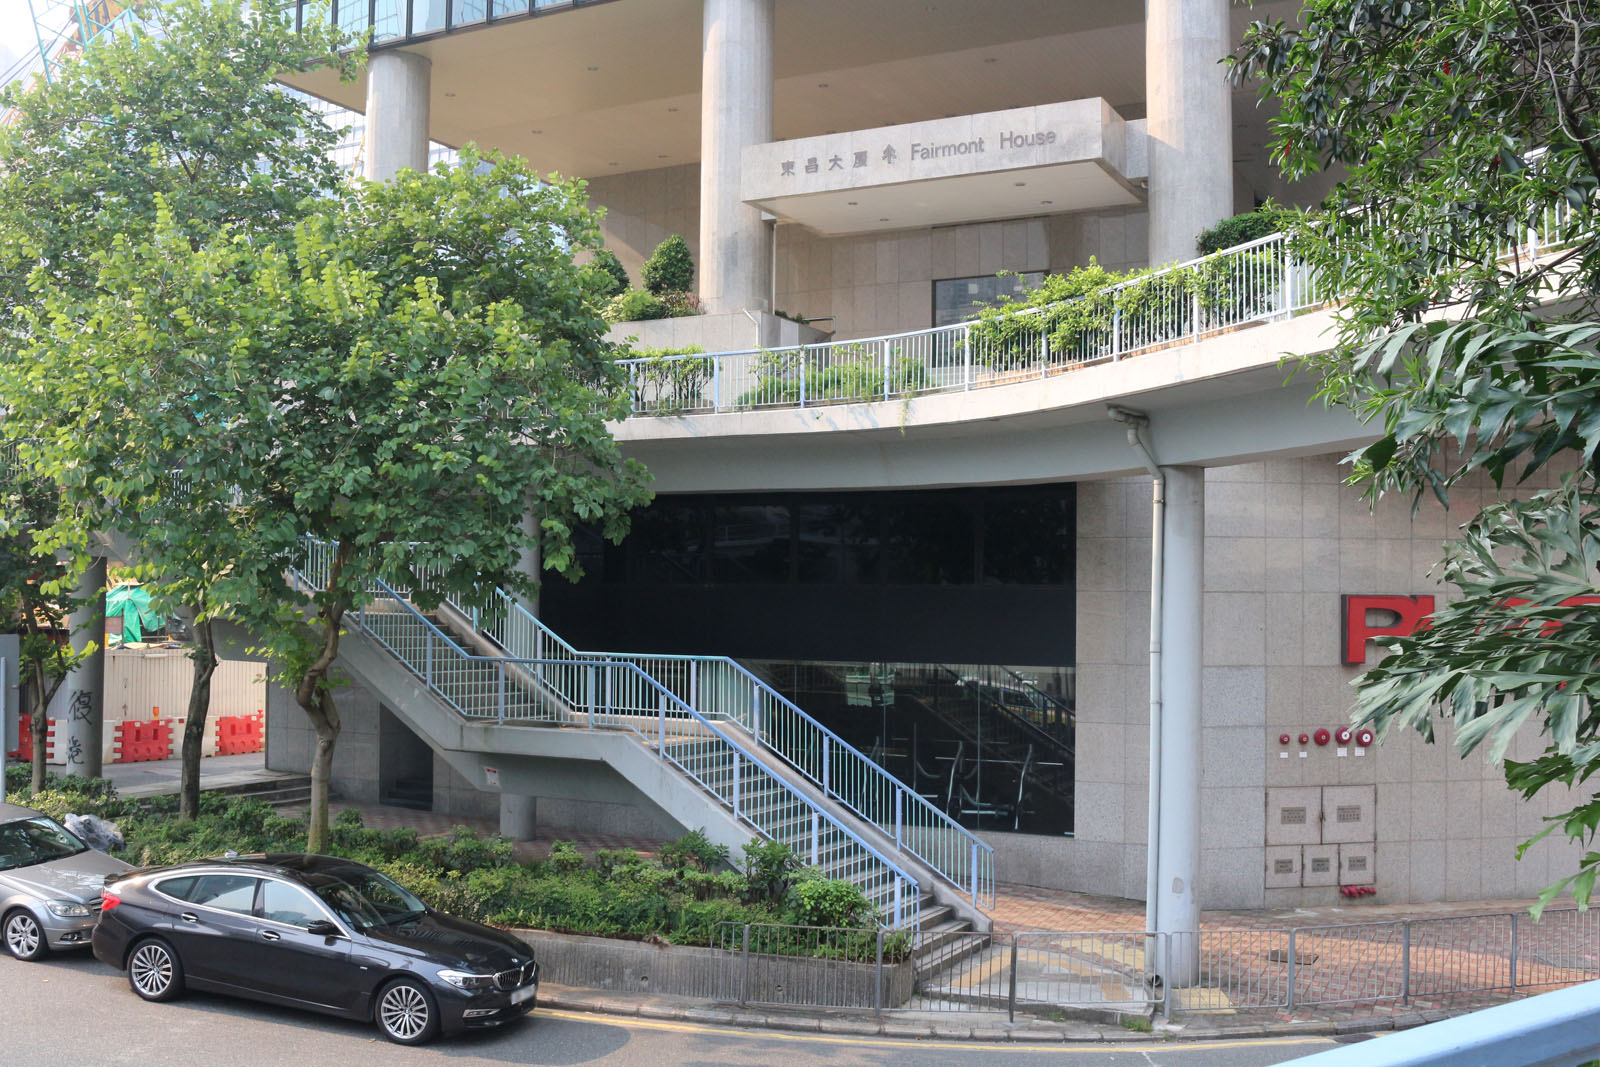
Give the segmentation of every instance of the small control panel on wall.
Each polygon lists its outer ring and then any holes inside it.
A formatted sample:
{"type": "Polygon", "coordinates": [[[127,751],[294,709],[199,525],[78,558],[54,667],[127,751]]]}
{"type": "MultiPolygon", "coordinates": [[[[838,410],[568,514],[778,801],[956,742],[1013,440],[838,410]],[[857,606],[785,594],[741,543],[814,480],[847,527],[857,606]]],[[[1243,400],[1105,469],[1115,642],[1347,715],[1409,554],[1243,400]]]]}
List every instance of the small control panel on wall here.
{"type": "Polygon", "coordinates": [[[1346,725],[1334,728],[1323,727],[1295,732],[1283,732],[1278,735],[1279,759],[1289,759],[1296,755],[1303,759],[1309,758],[1314,754],[1330,754],[1338,758],[1365,756],[1376,738],[1369,728],[1352,729],[1346,725]]]}
{"type": "Polygon", "coordinates": [[[1266,889],[1373,885],[1375,873],[1375,785],[1276,787],[1267,789],[1266,850],[1266,889]]]}

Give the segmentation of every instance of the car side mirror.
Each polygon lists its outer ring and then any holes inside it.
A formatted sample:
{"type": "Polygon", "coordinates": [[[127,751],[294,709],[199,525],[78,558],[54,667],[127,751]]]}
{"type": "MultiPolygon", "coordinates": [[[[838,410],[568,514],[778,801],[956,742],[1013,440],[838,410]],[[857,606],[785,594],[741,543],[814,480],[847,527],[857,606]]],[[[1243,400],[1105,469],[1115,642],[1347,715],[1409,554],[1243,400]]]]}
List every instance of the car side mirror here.
{"type": "Polygon", "coordinates": [[[306,928],[309,933],[316,936],[337,937],[344,935],[336,924],[326,919],[318,919],[310,922],[306,928]]]}

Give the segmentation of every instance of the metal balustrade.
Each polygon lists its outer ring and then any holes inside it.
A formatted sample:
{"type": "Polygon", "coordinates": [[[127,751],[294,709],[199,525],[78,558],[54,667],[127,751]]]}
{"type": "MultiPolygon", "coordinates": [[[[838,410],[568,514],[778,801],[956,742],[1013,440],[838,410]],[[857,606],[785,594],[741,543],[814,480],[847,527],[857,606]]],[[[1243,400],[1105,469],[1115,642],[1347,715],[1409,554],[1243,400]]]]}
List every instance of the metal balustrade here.
{"type": "MultiPolygon", "coordinates": [[[[829,877],[848,881],[860,887],[889,926],[916,929],[921,919],[921,893],[918,880],[794,787],[722,726],[701,714],[634,662],[568,652],[553,659],[474,654],[410,603],[405,594],[380,579],[373,584],[374,599],[350,619],[418,677],[428,689],[465,718],[515,724],[557,724],[627,730],[711,794],[738,819],[768,839],[781,842],[829,877]]],[[[329,546],[307,540],[307,557],[295,578],[308,590],[325,588],[331,562],[329,546]]]]}
{"type": "Polygon", "coordinates": [[[1017,310],[999,331],[971,322],[862,339],[781,348],[621,359],[633,379],[633,415],[672,415],[884,401],[1015,383],[1174,344],[1191,342],[1205,335],[1253,323],[1284,318],[1326,302],[1327,295],[1307,264],[1290,249],[1287,235],[1280,233],[1130,279],[1070,302],[1095,310],[1093,317],[1074,326],[1052,325],[1052,316],[1067,305],[1017,310]]]}
{"type": "Polygon", "coordinates": [[[371,29],[373,45],[404,41],[496,22],[525,18],[602,3],[609,0],[282,0],[281,6],[298,30],[315,23],[330,23],[337,28],[360,36],[371,29]]]}

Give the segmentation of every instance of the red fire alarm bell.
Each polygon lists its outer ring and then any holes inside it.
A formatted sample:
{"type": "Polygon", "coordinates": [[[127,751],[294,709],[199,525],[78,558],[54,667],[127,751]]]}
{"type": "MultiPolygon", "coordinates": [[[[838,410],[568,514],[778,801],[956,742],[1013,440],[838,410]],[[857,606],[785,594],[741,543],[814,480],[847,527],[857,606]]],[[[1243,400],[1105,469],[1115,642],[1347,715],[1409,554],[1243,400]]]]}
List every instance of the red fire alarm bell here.
{"type": "Polygon", "coordinates": [[[1324,746],[1329,743],[1331,736],[1330,732],[1324,728],[1320,728],[1315,731],[1314,738],[1317,745],[1324,746]]]}
{"type": "Polygon", "coordinates": [[[1352,731],[1347,727],[1342,727],[1336,732],[1335,737],[1339,744],[1343,745],[1348,744],[1352,736],[1352,731]]]}
{"type": "Polygon", "coordinates": [[[1370,747],[1374,740],[1374,733],[1369,729],[1362,729],[1355,734],[1357,746],[1366,747],[1370,747]]]}

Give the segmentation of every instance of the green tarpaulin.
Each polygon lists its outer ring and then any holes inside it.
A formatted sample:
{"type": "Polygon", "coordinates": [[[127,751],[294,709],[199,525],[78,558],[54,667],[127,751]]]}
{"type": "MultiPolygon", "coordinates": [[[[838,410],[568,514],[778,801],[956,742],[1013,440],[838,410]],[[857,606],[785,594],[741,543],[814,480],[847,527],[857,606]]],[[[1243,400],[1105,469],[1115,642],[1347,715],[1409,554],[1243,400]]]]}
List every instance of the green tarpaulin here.
{"type": "Polygon", "coordinates": [[[140,585],[127,584],[114,587],[106,594],[106,617],[121,617],[123,621],[123,643],[142,643],[145,629],[157,629],[164,625],[164,618],[150,609],[151,597],[140,585]]]}

